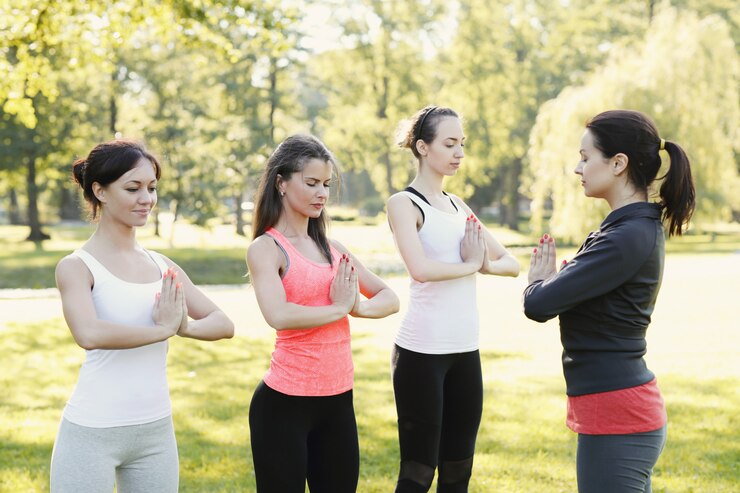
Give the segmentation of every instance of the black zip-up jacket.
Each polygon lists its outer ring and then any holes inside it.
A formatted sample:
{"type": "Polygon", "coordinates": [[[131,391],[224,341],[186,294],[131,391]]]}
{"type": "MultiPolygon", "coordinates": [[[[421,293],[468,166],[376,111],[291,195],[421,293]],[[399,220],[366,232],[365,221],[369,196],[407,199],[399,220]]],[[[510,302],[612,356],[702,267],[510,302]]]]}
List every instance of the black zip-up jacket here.
{"type": "Polygon", "coordinates": [[[563,350],[562,360],[568,395],[573,396],[622,389],[644,384],[655,378],[643,359],[646,352],[645,335],[661,283],[664,261],[665,240],[660,207],[654,203],[639,202],[627,205],[611,212],[602,223],[598,231],[590,233],[574,258],[549,280],[532,282],[524,291],[524,310],[527,317],[541,323],[559,315],[561,339],[563,350]]]}

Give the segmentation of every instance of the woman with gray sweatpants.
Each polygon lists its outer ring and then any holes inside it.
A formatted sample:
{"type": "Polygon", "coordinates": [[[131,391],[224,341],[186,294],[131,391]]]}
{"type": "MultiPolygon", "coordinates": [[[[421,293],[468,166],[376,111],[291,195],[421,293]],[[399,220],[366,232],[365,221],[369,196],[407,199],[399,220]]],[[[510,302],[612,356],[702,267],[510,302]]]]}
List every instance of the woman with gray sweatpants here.
{"type": "Polygon", "coordinates": [[[580,159],[574,170],[580,181],[586,196],[607,200],[611,210],[596,231],[589,234],[573,259],[557,268],[555,241],[545,233],[531,255],[528,286],[524,293],[524,309],[527,317],[542,323],[558,315],[563,348],[562,361],[567,390],[567,426],[578,434],[577,477],[579,493],[650,493],[652,472],[666,442],[667,413],[655,374],[649,370],[644,358],[647,348],[645,337],[661,284],[665,252],[665,227],[669,236],[682,234],[695,208],[695,191],[687,155],[677,143],[663,139],[650,118],[635,110],[611,110],[599,114],[588,121],[580,145],[580,159]],[[651,202],[649,188],[656,179],[662,164],[661,150],[669,156],[670,163],[659,190],[659,203],[651,202]]]}
{"type": "Polygon", "coordinates": [[[122,139],[97,145],[87,157],[74,162],[73,173],[90,207],[92,220],[99,217],[96,231],[82,247],[60,261],[56,269],[56,280],[61,296],[65,318],[75,341],[87,351],[75,389],[65,407],[52,454],[50,488],[52,493],[96,493],[113,491],[114,485],[119,493],[178,492],[178,457],[166,374],[167,340],[175,335],[205,340],[227,338],[233,336],[233,323],[194,285],[180,268],[166,257],[143,248],[136,241],[136,228],[144,225],[157,200],[156,187],[160,174],[159,162],[140,144],[122,139]]]}

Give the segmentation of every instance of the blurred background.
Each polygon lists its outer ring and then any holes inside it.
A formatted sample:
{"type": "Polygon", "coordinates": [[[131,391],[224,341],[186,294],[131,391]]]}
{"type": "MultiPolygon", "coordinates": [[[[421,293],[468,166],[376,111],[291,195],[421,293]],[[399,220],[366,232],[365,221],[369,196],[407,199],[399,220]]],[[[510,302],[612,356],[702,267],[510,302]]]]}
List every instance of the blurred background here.
{"type": "Polygon", "coordinates": [[[50,234],[44,226],[82,219],[78,191],[70,178],[71,163],[99,142],[118,137],[143,140],[164,165],[158,211],[172,221],[208,226],[228,224],[236,234],[244,236],[258,177],[270,152],[284,137],[297,132],[317,134],[337,156],[343,173],[337,199],[343,207],[329,208],[337,219],[382,218],[385,199],[412,179],[416,168],[410,153],[395,146],[395,131],[399,122],[427,104],[450,106],[463,115],[467,139],[464,165],[446,188],[462,196],[482,217],[512,231],[539,232],[547,230],[564,242],[577,242],[604,217],[606,204],[588,204],[573,173],[585,120],[612,107],[638,109],[653,117],[663,137],[683,145],[691,159],[699,197],[692,233],[719,235],[736,228],[740,219],[739,168],[740,128],[738,30],[740,10],[734,0],[506,0],[283,0],[124,0],[108,2],[73,0],[0,0],[0,224],[27,225],[27,238],[38,242],[50,234]]]}

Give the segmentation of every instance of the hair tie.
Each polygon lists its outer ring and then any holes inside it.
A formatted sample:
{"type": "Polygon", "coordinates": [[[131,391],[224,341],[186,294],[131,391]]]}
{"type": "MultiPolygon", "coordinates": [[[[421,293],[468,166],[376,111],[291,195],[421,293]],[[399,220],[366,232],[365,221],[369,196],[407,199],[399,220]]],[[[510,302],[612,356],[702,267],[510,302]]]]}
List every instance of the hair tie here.
{"type": "Polygon", "coordinates": [[[660,150],[664,150],[665,148],[665,140],[661,138],[660,140],[659,149],[660,150]]]}

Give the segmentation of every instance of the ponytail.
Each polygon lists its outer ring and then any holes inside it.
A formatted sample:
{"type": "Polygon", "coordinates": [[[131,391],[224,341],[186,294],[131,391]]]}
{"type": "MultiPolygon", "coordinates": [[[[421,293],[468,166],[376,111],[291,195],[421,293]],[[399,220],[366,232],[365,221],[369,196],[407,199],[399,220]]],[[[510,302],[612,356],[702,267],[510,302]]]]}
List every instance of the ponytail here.
{"type": "Polygon", "coordinates": [[[663,221],[668,224],[668,237],[675,235],[680,236],[694,213],[696,196],[688,157],[682,148],[676,143],[665,141],[665,149],[670,158],[670,165],[660,189],[661,206],[663,210],[663,221]]]}

